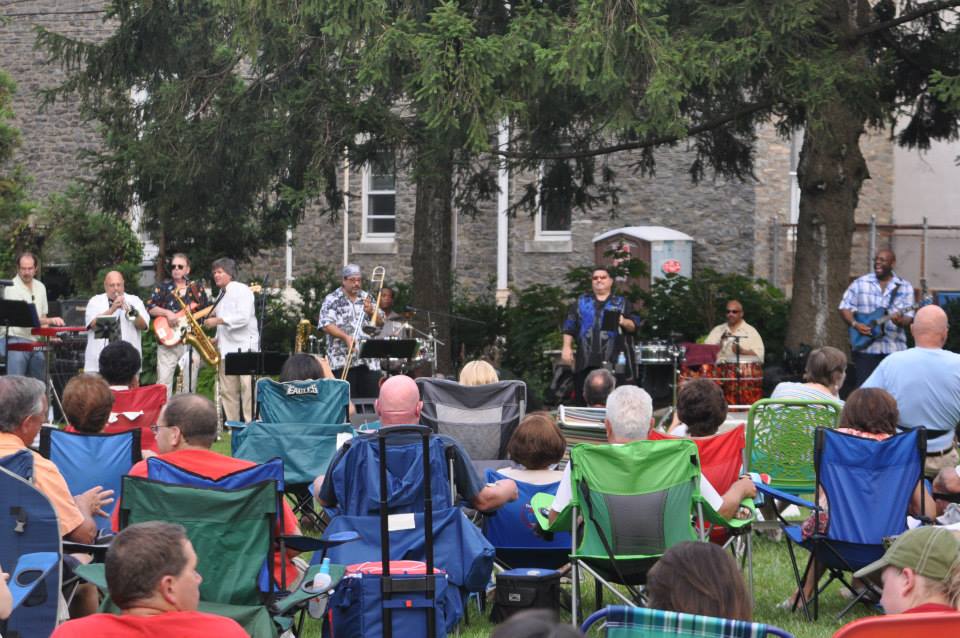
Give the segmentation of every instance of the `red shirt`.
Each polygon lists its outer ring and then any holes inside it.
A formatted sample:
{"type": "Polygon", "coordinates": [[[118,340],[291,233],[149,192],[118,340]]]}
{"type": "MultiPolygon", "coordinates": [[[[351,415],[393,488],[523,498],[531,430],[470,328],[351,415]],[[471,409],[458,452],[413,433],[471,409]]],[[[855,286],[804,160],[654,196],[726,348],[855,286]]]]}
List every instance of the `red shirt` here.
{"type": "MultiPolygon", "coordinates": [[[[180,468],[213,480],[217,480],[233,472],[255,466],[256,463],[223,455],[206,449],[184,449],[170,452],[155,457],[180,468]]],[[[298,521],[289,504],[283,500],[283,529],[287,535],[299,534],[298,521]]],[[[137,477],[148,477],[147,460],[143,460],[133,466],[127,475],[137,477]]],[[[296,566],[286,560],[287,583],[289,588],[299,575],[296,566]]],[[[115,531],[119,529],[119,502],[113,513],[112,524],[115,531]]],[[[280,573],[278,567],[275,571],[275,577],[280,583],[280,573]]],[[[279,524],[275,533],[280,534],[279,524]]]]}
{"type": "Polygon", "coordinates": [[[958,613],[958,610],[948,605],[937,603],[925,603],[916,607],[903,611],[904,614],[915,613],[958,613]]]}
{"type": "Polygon", "coordinates": [[[214,636],[218,638],[247,638],[247,634],[237,622],[228,618],[195,611],[175,611],[149,616],[95,614],[61,624],[53,633],[51,638],[87,638],[94,636],[101,638],[210,638],[214,636]]]}

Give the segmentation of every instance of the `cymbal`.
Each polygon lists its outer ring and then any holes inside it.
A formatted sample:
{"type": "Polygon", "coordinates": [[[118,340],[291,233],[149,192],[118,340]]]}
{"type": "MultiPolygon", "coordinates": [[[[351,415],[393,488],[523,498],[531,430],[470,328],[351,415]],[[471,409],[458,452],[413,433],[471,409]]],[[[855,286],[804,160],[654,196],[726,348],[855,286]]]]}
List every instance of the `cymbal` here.
{"type": "Polygon", "coordinates": [[[414,317],[416,313],[416,311],[407,311],[398,313],[402,318],[408,321],[414,317]]]}

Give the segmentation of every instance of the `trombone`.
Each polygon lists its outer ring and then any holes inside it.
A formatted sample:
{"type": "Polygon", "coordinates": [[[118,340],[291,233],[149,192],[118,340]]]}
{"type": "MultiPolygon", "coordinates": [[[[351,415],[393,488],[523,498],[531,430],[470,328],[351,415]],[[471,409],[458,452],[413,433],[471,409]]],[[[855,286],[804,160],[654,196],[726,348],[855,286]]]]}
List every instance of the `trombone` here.
{"type": "MultiPolygon", "coordinates": [[[[377,284],[377,291],[376,300],[373,309],[373,314],[372,321],[375,326],[382,323],[378,321],[379,317],[379,306],[385,278],[385,267],[378,266],[373,269],[370,280],[372,284],[377,284]]],[[[341,380],[346,380],[351,364],[356,344],[366,320],[365,313],[362,313],[356,324],[346,356],[344,366],[341,375],[341,380]]],[[[361,290],[361,300],[369,299],[369,293],[363,293],[361,290]]]]}

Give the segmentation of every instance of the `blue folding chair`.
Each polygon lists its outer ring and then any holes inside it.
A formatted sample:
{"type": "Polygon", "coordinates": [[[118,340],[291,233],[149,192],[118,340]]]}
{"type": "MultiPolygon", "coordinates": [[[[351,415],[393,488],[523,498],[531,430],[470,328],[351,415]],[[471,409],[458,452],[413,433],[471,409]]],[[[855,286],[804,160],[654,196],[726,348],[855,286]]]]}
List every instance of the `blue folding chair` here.
{"type": "Polygon", "coordinates": [[[685,637],[696,636],[700,638],[759,638],[763,636],[776,636],[782,638],[793,638],[792,634],[776,627],[758,623],[637,607],[625,606],[609,606],[596,612],[586,619],[580,629],[585,635],[591,627],[600,623],[605,623],[604,634],[607,638],[666,638],[680,636],[685,637]]]}
{"type": "MultiPolygon", "coordinates": [[[[813,595],[814,619],[818,617],[819,595],[834,580],[839,580],[849,588],[854,589],[844,574],[859,569],[880,558],[884,552],[884,539],[901,534],[907,529],[907,515],[911,497],[918,485],[922,486],[926,443],[925,430],[917,429],[880,441],[850,435],[827,428],[817,428],[815,433],[814,460],[816,494],[826,493],[830,518],[825,530],[821,525],[819,500],[815,503],[758,483],[759,490],[778,499],[813,510],[817,514],[814,534],[805,540],[799,524],[780,518],[800,594],[799,601],[809,619],[808,602],[802,594],[805,573],[800,572],[794,550],[795,544],[810,552],[807,569],[813,569],[811,562],[815,560],[829,572],[829,578],[813,595]]],[[[838,619],[870,592],[879,599],[880,593],[865,579],[863,591],[839,613],[838,619]]]]}
{"type": "Polygon", "coordinates": [[[24,475],[33,477],[33,454],[26,449],[0,460],[0,564],[6,569],[12,569],[11,588],[14,598],[15,608],[2,631],[3,635],[49,636],[56,626],[59,596],[61,588],[61,535],[55,510],[47,497],[34,487],[24,475]]]}
{"type": "MultiPolygon", "coordinates": [[[[440,438],[431,436],[428,441],[431,492],[433,505],[431,530],[436,566],[446,571],[451,587],[447,592],[446,601],[448,628],[457,622],[463,613],[461,597],[464,593],[484,590],[491,575],[495,551],[481,533],[452,502],[446,451],[440,438]]],[[[338,501],[324,536],[349,531],[357,532],[361,538],[349,546],[333,547],[329,553],[332,562],[356,563],[382,560],[381,532],[380,500],[381,494],[379,473],[381,458],[378,446],[378,433],[353,438],[338,465],[324,480],[332,481],[338,501]]],[[[390,525],[390,560],[426,560],[423,444],[420,437],[399,431],[394,435],[394,426],[380,430],[387,438],[386,450],[387,488],[386,500],[390,520],[405,520],[406,524],[390,525]]]]}
{"type": "MultiPolygon", "coordinates": [[[[497,561],[507,568],[529,567],[555,569],[569,562],[571,536],[569,532],[558,532],[551,534],[552,539],[548,540],[541,534],[534,533],[540,529],[530,501],[536,493],[556,494],[560,482],[549,484],[530,484],[514,479],[518,488],[518,499],[506,504],[496,511],[484,517],[483,534],[495,548],[497,561]]],[[[485,474],[486,482],[491,483],[507,477],[492,469],[487,469],[485,474]]]]}
{"type": "MultiPolygon", "coordinates": [[[[141,429],[136,429],[110,434],[88,434],[64,431],[46,427],[41,429],[39,452],[43,456],[54,462],[66,481],[71,494],[80,494],[97,485],[112,490],[119,496],[121,478],[129,472],[133,465],[141,460],[141,429]]],[[[105,509],[108,517],[96,517],[97,529],[109,531],[111,527],[111,516],[116,505],[116,501],[105,509]]]]}

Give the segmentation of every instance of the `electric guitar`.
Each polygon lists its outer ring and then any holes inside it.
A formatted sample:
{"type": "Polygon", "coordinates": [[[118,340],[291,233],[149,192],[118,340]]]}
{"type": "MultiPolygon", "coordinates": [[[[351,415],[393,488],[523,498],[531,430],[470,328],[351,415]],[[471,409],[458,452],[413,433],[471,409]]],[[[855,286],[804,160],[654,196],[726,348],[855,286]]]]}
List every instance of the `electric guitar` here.
{"type": "Polygon", "coordinates": [[[865,349],[885,334],[887,322],[896,314],[918,309],[918,305],[914,304],[907,308],[902,310],[888,312],[886,308],[879,308],[869,313],[861,312],[854,312],[854,323],[864,324],[870,328],[870,334],[863,334],[851,325],[848,329],[852,351],[860,351],[865,349]]]}
{"type": "MultiPolygon", "coordinates": [[[[170,347],[183,343],[183,339],[189,330],[189,326],[184,309],[177,313],[172,321],[163,316],[154,317],[152,324],[154,333],[158,343],[170,347]]],[[[213,310],[213,305],[212,305],[192,314],[196,320],[200,320],[213,310]]]]}

